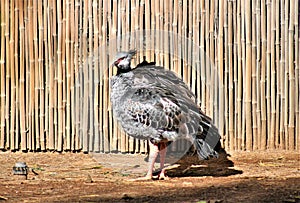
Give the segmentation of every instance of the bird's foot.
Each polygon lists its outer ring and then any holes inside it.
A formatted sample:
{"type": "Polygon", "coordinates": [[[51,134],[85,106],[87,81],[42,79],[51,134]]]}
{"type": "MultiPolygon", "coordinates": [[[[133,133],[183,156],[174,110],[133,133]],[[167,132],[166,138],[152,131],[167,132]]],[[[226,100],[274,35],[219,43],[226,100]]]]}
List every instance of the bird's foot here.
{"type": "Polygon", "coordinates": [[[133,182],[136,181],[147,181],[152,180],[152,176],[150,175],[146,175],[146,176],[133,179],[128,180],[131,181],[133,182]]]}
{"type": "Polygon", "coordinates": [[[169,180],[169,177],[163,172],[159,174],[158,177],[159,180],[169,180]]]}

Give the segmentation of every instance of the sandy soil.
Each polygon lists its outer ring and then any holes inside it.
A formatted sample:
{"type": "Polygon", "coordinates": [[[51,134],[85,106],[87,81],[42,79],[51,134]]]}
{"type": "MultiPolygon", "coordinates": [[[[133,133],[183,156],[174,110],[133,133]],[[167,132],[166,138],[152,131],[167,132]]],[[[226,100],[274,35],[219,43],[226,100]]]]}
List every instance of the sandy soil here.
{"type": "Polygon", "coordinates": [[[102,154],[64,153],[49,152],[43,153],[0,152],[0,202],[194,202],[203,203],[208,202],[212,203],[221,202],[300,202],[300,152],[274,151],[262,152],[235,152],[228,154],[222,153],[220,158],[207,161],[199,161],[196,156],[187,155],[175,163],[168,165],[167,174],[170,180],[157,180],[134,182],[129,180],[145,175],[147,164],[146,155],[102,154]],[[17,161],[23,161],[38,174],[29,171],[27,180],[22,175],[13,175],[12,168],[17,161]]]}

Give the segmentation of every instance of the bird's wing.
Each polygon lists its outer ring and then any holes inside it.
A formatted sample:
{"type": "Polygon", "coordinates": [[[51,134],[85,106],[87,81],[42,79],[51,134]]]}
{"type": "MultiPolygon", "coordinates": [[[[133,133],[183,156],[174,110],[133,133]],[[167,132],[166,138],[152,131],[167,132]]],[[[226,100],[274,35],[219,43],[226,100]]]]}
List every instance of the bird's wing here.
{"type": "Polygon", "coordinates": [[[131,88],[129,88],[120,100],[121,100],[124,106],[122,108],[124,112],[119,115],[124,115],[119,118],[122,126],[129,135],[139,138],[150,139],[154,142],[159,142],[163,140],[174,140],[180,137],[188,137],[189,134],[202,133],[202,127],[199,125],[201,118],[198,114],[199,110],[197,106],[191,98],[188,91],[189,91],[185,84],[179,79],[168,71],[160,70],[154,70],[157,68],[147,69],[145,67],[139,72],[134,71],[134,77],[131,78],[132,80],[131,88]]]}

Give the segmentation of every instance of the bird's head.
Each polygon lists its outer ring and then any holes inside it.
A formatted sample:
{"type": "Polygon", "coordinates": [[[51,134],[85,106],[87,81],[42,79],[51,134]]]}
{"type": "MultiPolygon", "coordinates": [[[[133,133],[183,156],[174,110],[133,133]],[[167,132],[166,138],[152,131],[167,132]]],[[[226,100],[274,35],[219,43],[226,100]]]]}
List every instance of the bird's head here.
{"type": "Polygon", "coordinates": [[[113,65],[117,67],[118,69],[118,73],[122,73],[127,72],[131,70],[131,61],[132,57],[136,54],[136,50],[130,50],[127,52],[121,52],[117,53],[117,54],[113,63],[113,65]]]}

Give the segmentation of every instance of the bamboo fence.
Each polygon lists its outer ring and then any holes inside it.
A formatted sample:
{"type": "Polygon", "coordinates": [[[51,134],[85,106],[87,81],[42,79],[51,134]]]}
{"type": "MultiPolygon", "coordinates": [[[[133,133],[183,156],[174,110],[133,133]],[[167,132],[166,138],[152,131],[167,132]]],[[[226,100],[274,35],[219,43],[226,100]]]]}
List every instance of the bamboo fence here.
{"type": "MultiPolygon", "coordinates": [[[[139,54],[133,61],[133,65],[145,60],[153,61],[177,73],[191,88],[204,112],[212,117],[220,132],[223,146],[228,150],[258,150],[275,149],[300,150],[300,131],[299,30],[299,0],[256,0],[252,1],[230,0],[225,1],[185,0],[129,0],[86,0],[69,0],[65,1],[45,0],[1,0],[0,13],[0,150],[43,151],[51,150],[64,151],[142,153],[147,152],[147,142],[126,136],[113,117],[109,99],[109,79],[116,71],[111,65],[115,53],[120,50],[137,49],[139,54]]],[[[180,140],[173,150],[184,150],[189,143],[180,140]]]]}

